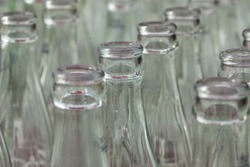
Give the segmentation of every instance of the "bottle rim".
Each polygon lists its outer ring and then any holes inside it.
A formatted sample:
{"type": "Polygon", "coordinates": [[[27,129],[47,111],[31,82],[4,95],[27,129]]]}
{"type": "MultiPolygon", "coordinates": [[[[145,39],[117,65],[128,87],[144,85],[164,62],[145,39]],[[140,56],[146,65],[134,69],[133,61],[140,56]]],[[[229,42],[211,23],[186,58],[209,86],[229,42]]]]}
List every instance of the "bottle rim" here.
{"type": "Polygon", "coordinates": [[[143,51],[143,46],[136,42],[124,41],[114,41],[112,42],[108,42],[100,44],[98,48],[99,52],[101,57],[112,59],[128,59],[140,57],[143,51]]]}
{"type": "Polygon", "coordinates": [[[220,53],[220,56],[221,64],[224,65],[239,67],[250,67],[250,49],[248,48],[237,48],[235,49],[229,49],[224,51],[220,53]]]}
{"type": "Polygon", "coordinates": [[[151,21],[149,22],[145,22],[139,23],[137,27],[139,35],[144,36],[171,36],[175,35],[175,32],[177,28],[177,26],[173,23],[168,22],[164,21],[151,21]]]}
{"type": "Polygon", "coordinates": [[[250,41],[250,28],[246,28],[248,29],[244,29],[242,33],[242,38],[243,36],[244,40],[250,41]]]}
{"type": "Polygon", "coordinates": [[[249,88],[246,82],[232,82],[234,81],[228,78],[216,77],[212,77],[214,78],[208,78],[202,79],[197,81],[195,85],[195,89],[197,97],[204,99],[218,100],[223,101],[234,100],[238,100],[243,99],[248,97],[248,90],[249,88]]]}
{"type": "Polygon", "coordinates": [[[45,0],[45,9],[48,10],[70,10],[74,8],[76,8],[77,3],[76,0],[45,0]]]}
{"type": "Polygon", "coordinates": [[[166,21],[180,21],[178,20],[183,21],[181,20],[186,21],[194,21],[199,20],[200,14],[200,10],[196,8],[180,7],[172,7],[174,8],[169,8],[165,9],[164,13],[165,15],[166,21]]]}
{"type": "Polygon", "coordinates": [[[1,18],[1,22],[2,26],[4,25],[8,26],[11,25],[16,26],[14,25],[21,26],[32,26],[36,24],[36,15],[34,13],[28,12],[24,12],[17,11],[13,12],[7,12],[2,14],[1,18]]]}
{"type": "Polygon", "coordinates": [[[52,73],[52,77],[54,78],[55,83],[60,84],[72,84],[87,85],[94,84],[102,82],[104,77],[104,73],[101,69],[91,65],[70,65],[66,66],[63,66],[59,67],[52,73]]]}

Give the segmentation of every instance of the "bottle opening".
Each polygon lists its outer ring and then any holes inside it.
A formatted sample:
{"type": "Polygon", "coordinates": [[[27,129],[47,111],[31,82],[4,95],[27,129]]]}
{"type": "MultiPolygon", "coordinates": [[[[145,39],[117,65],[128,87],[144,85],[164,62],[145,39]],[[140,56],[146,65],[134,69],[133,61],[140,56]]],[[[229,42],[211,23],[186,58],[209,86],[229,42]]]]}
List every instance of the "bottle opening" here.
{"type": "Polygon", "coordinates": [[[119,12],[130,11],[134,9],[135,4],[134,0],[108,0],[107,5],[107,9],[112,12],[119,12]]]}
{"type": "Polygon", "coordinates": [[[191,34],[196,33],[200,31],[200,11],[197,9],[193,9],[185,7],[178,7],[174,8],[167,8],[164,12],[166,21],[172,22],[177,25],[178,28],[177,29],[176,34],[191,34]]]}
{"type": "Polygon", "coordinates": [[[76,1],[72,0],[46,0],[45,3],[44,21],[47,26],[62,25],[68,25],[73,24],[77,21],[78,17],[77,12],[77,5],[76,1]]]}
{"type": "Polygon", "coordinates": [[[92,66],[84,65],[73,65],[69,66],[64,66],[59,68],[53,72],[54,84],[53,93],[52,91],[54,104],[58,108],[68,110],[86,110],[93,109],[99,107],[103,104],[104,100],[104,87],[103,82],[104,74],[102,70],[98,68],[92,66]]]}
{"type": "Polygon", "coordinates": [[[55,82],[59,84],[82,84],[86,85],[95,83],[102,82],[104,75],[103,71],[102,70],[92,66],[86,65],[72,65],[70,66],[66,66],[60,67],[54,71],[52,75],[54,79],[55,82]]]}
{"type": "Polygon", "coordinates": [[[234,82],[227,78],[209,78],[207,79],[200,80],[195,84],[196,98],[196,102],[194,106],[195,110],[194,114],[195,114],[198,122],[206,124],[226,125],[235,123],[239,123],[245,120],[247,116],[248,102],[248,86],[245,82],[238,83],[240,82],[234,82]]]}
{"type": "Polygon", "coordinates": [[[144,49],[143,53],[146,54],[150,54],[154,53],[165,54],[170,51],[174,50],[178,45],[178,44],[175,33],[176,29],[177,28],[175,24],[171,23],[163,22],[143,22],[138,25],[138,30],[139,34],[138,38],[139,42],[143,45],[144,49]]]}
{"type": "Polygon", "coordinates": [[[237,49],[229,49],[222,52],[221,52],[220,56],[221,64],[223,65],[239,67],[250,67],[250,49],[246,48],[239,48],[237,49]]]}
{"type": "Polygon", "coordinates": [[[216,14],[216,12],[218,5],[218,1],[216,0],[205,0],[207,1],[201,0],[191,0],[189,3],[189,5],[191,8],[195,8],[200,10],[200,12],[204,15],[208,15],[206,16],[213,15],[215,12],[216,14]]]}
{"type": "Polygon", "coordinates": [[[1,37],[2,41],[9,43],[27,43],[36,41],[38,37],[36,27],[36,18],[35,14],[28,12],[10,12],[2,14],[1,21],[1,37]]]}
{"type": "Polygon", "coordinates": [[[119,42],[114,42],[104,43],[99,46],[100,60],[100,64],[105,73],[105,79],[116,80],[128,80],[132,79],[141,78],[143,69],[142,68],[142,53],[143,49],[141,45],[137,43],[121,41],[117,41],[119,42]]]}
{"type": "Polygon", "coordinates": [[[23,1],[27,4],[41,4],[45,1],[43,0],[25,0],[23,1]]]}

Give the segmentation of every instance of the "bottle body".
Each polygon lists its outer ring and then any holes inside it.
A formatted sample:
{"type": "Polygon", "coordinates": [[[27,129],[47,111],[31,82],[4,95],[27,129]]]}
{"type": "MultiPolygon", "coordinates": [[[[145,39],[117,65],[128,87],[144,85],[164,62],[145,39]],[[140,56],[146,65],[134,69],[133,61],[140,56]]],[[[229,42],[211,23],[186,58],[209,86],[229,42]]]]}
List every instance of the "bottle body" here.
{"type": "Polygon", "coordinates": [[[51,125],[38,76],[36,64],[36,46],[37,35],[34,23],[34,15],[30,13],[24,13],[15,12],[11,13],[7,13],[2,16],[2,26],[3,24],[1,40],[2,47],[1,58],[2,69],[0,73],[2,79],[0,84],[5,90],[1,98],[1,127],[8,146],[13,167],[21,167],[27,165],[34,165],[47,166],[49,161],[51,143],[52,143],[51,125]],[[12,25],[9,25],[9,21],[13,21],[12,24],[15,23],[15,31],[12,31],[12,25]],[[26,25],[28,21],[30,25],[26,25]],[[8,20],[5,23],[4,20],[8,20]]]}
{"type": "Polygon", "coordinates": [[[105,89],[103,86],[103,73],[101,70],[91,66],[81,65],[73,65],[69,66],[59,67],[53,74],[54,79],[53,100],[55,107],[55,130],[54,143],[50,167],[67,167],[72,166],[79,167],[83,166],[90,167],[95,166],[108,167],[108,163],[105,152],[105,146],[103,122],[103,116],[102,107],[105,101],[105,89]]]}
{"type": "Polygon", "coordinates": [[[107,146],[106,152],[109,160],[110,166],[115,167],[139,167],[143,166],[150,167],[155,167],[156,163],[150,147],[144,113],[141,94],[141,83],[143,71],[142,68],[142,46],[137,43],[122,41],[112,42],[104,43],[99,46],[100,58],[100,64],[105,73],[105,85],[107,89],[107,104],[104,108],[104,116],[105,138],[107,146]]]}

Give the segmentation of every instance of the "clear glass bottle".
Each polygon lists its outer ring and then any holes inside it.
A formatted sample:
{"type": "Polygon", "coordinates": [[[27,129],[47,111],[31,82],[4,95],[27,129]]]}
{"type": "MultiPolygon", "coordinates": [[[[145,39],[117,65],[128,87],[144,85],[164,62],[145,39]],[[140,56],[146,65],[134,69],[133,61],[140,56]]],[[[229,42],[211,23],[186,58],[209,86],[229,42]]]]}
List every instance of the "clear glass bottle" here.
{"type": "Polygon", "coordinates": [[[0,166],[3,167],[12,167],[11,162],[9,155],[8,149],[6,144],[5,139],[2,133],[2,131],[0,128],[0,166]]]}
{"type": "Polygon", "coordinates": [[[190,136],[182,108],[177,81],[175,64],[176,56],[175,52],[178,46],[177,38],[175,33],[176,29],[175,25],[171,23],[161,22],[143,22],[138,25],[138,40],[144,48],[143,53],[144,67],[145,71],[142,83],[142,95],[149,132],[149,136],[153,152],[160,167],[166,166],[189,167],[191,158],[190,153],[190,136]]]}
{"type": "Polygon", "coordinates": [[[220,56],[221,64],[221,70],[219,74],[219,75],[225,77],[233,79],[231,80],[242,81],[247,82],[249,85],[250,87],[250,49],[246,48],[240,48],[236,49],[229,49],[222,52],[221,52],[220,56]]]}
{"type": "Polygon", "coordinates": [[[107,167],[109,166],[105,152],[106,147],[104,138],[103,115],[102,107],[105,103],[106,98],[106,94],[103,79],[104,75],[103,71],[93,66],[83,65],[73,65],[69,66],[58,67],[53,73],[54,82],[53,91],[53,102],[55,106],[55,119],[54,140],[54,144],[51,159],[50,167],[107,167]]]}
{"type": "Polygon", "coordinates": [[[0,112],[1,110],[0,122],[1,128],[6,139],[7,145],[9,149],[13,167],[34,166],[48,166],[52,140],[51,129],[51,125],[38,76],[38,69],[35,63],[36,57],[36,43],[38,35],[36,29],[36,19],[34,14],[26,12],[12,12],[10,13],[4,13],[1,18],[1,45],[2,49],[1,56],[0,86],[2,91],[0,99],[0,112]]]}
{"type": "Polygon", "coordinates": [[[108,41],[129,40],[136,40],[136,29],[133,28],[136,27],[135,10],[137,0],[106,0],[107,16],[106,28],[105,30],[106,32],[102,42],[108,41]]]}
{"type": "Polygon", "coordinates": [[[87,33],[82,33],[78,23],[79,20],[77,10],[77,5],[76,1],[72,0],[45,0],[44,22],[46,25],[45,36],[45,44],[48,46],[44,48],[43,61],[44,65],[42,67],[41,81],[43,88],[46,102],[49,106],[49,110],[53,106],[51,96],[53,81],[51,75],[52,72],[59,66],[75,64],[97,64],[97,56],[91,53],[91,46],[88,46],[88,42],[87,33]],[[79,43],[80,38],[87,41],[79,43]]]}
{"type": "Polygon", "coordinates": [[[248,87],[246,83],[239,83],[231,82],[231,80],[226,78],[208,78],[198,81],[195,85],[196,96],[195,97],[196,101],[194,105],[194,110],[193,112],[196,119],[195,133],[194,159],[192,167],[230,167],[228,166],[237,167],[249,166],[248,153],[248,134],[247,117],[249,105],[248,98],[248,87]]]}
{"type": "Polygon", "coordinates": [[[219,67],[219,60],[218,53],[217,55],[219,49],[218,36],[218,4],[217,0],[189,0],[189,7],[196,9],[199,9],[200,13],[199,21],[202,28],[198,38],[200,47],[199,52],[200,57],[201,55],[201,65],[203,72],[203,77],[214,77],[218,75],[219,67]]]}
{"type": "Polygon", "coordinates": [[[242,33],[242,36],[244,40],[243,41],[243,47],[248,48],[250,48],[250,28],[246,28],[248,29],[244,29],[242,33]]]}
{"type": "Polygon", "coordinates": [[[106,152],[108,156],[111,167],[155,167],[157,166],[149,144],[146,124],[141,94],[141,83],[143,75],[142,56],[142,52],[143,48],[140,44],[131,42],[120,41],[120,42],[101,43],[99,47],[100,57],[100,65],[105,73],[105,85],[107,89],[107,104],[104,110],[104,124],[105,130],[106,152]]]}
{"type": "Polygon", "coordinates": [[[198,40],[200,34],[201,28],[199,17],[200,13],[198,9],[192,9],[185,7],[178,7],[174,8],[169,8],[165,10],[165,17],[166,21],[172,22],[178,26],[176,33],[179,43],[179,47],[176,53],[176,69],[177,81],[181,97],[181,101],[183,106],[183,110],[188,123],[190,128],[192,125],[192,115],[190,112],[192,108],[193,100],[190,96],[194,96],[193,86],[197,80],[202,78],[203,74],[202,75],[201,59],[199,43],[199,38],[198,40]]]}

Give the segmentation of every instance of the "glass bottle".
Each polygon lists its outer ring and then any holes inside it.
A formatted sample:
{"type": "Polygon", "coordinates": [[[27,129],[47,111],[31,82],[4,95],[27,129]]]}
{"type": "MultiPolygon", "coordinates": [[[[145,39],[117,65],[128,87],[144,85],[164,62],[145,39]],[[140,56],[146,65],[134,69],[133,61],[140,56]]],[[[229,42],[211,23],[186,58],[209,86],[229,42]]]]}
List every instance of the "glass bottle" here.
{"type": "Polygon", "coordinates": [[[243,81],[249,84],[250,86],[250,49],[246,48],[238,48],[234,49],[229,49],[222,52],[221,52],[220,56],[221,64],[221,70],[219,74],[221,76],[225,77],[230,78],[233,80],[239,81],[243,81]]]}
{"type": "Polygon", "coordinates": [[[119,41],[117,42],[102,43],[99,47],[100,57],[100,65],[105,73],[105,85],[107,89],[107,104],[104,110],[104,124],[105,130],[106,152],[108,156],[111,167],[155,167],[157,166],[150,147],[144,113],[141,94],[141,83],[143,75],[142,58],[142,52],[143,48],[140,44],[131,42],[119,41]]]}
{"type": "Polygon", "coordinates": [[[203,72],[203,77],[213,77],[217,76],[219,69],[219,60],[218,53],[217,55],[219,49],[218,36],[218,8],[218,4],[217,0],[189,0],[189,7],[199,9],[200,13],[199,21],[202,28],[198,38],[200,47],[199,52],[200,57],[201,55],[201,65],[203,72]]]}
{"type": "Polygon", "coordinates": [[[163,167],[166,166],[189,167],[190,165],[190,136],[182,108],[179,89],[178,89],[175,64],[176,56],[175,52],[178,46],[177,38],[175,33],[176,29],[175,25],[171,23],[161,22],[143,22],[138,25],[138,40],[144,48],[143,52],[144,68],[145,69],[142,84],[142,94],[149,133],[150,142],[155,156],[159,166],[163,167]]]}
{"type": "Polygon", "coordinates": [[[242,33],[243,39],[244,39],[243,42],[243,47],[248,48],[250,48],[250,28],[246,28],[248,29],[244,29],[242,33]]]}
{"type": "Polygon", "coordinates": [[[107,41],[128,40],[135,40],[136,38],[136,29],[133,28],[136,27],[135,13],[136,5],[137,0],[106,0],[107,16],[106,28],[106,32],[102,42],[107,41]]]}
{"type": "Polygon", "coordinates": [[[50,167],[109,167],[105,152],[106,147],[105,146],[103,120],[103,115],[102,108],[105,103],[106,98],[105,95],[105,89],[103,79],[104,75],[103,71],[93,66],[83,65],[73,65],[69,66],[63,66],[56,69],[53,73],[54,83],[52,95],[53,97],[53,102],[55,106],[55,120],[54,143],[51,160],[50,167]]]}
{"type": "Polygon", "coordinates": [[[36,57],[36,43],[38,35],[36,29],[36,19],[33,13],[26,12],[13,12],[9,13],[4,13],[1,18],[1,48],[2,46],[1,59],[0,84],[2,92],[0,98],[0,109],[1,113],[0,118],[0,122],[1,128],[6,139],[7,145],[9,149],[13,167],[34,166],[47,166],[50,154],[51,142],[52,137],[51,132],[51,124],[50,120],[39,81],[37,67],[35,63],[36,57]]]}
{"type": "Polygon", "coordinates": [[[0,166],[3,167],[12,167],[11,162],[9,155],[8,149],[3,135],[2,132],[1,128],[0,130],[0,166]]]}
{"type": "Polygon", "coordinates": [[[53,81],[51,75],[52,72],[59,66],[74,64],[97,64],[97,57],[91,53],[91,48],[88,42],[79,42],[80,38],[83,38],[85,40],[89,40],[84,38],[87,33],[81,33],[78,23],[77,5],[76,1],[72,0],[45,0],[44,22],[46,26],[45,35],[45,44],[48,48],[44,48],[43,59],[44,64],[42,67],[41,82],[42,84],[46,102],[49,107],[50,112],[53,106],[51,96],[50,96],[52,89],[53,81]]]}
{"type": "Polygon", "coordinates": [[[192,108],[193,100],[190,96],[194,96],[193,86],[197,80],[202,78],[203,74],[202,75],[201,58],[199,48],[199,41],[198,39],[200,34],[201,28],[199,17],[200,13],[198,9],[192,9],[185,7],[178,7],[174,8],[169,8],[165,10],[165,20],[176,24],[178,28],[177,27],[176,33],[179,43],[179,47],[176,53],[176,68],[177,82],[179,89],[181,97],[181,101],[183,106],[183,111],[187,120],[189,127],[192,127],[192,122],[191,120],[193,116],[190,112],[192,108]]]}
{"type": "Polygon", "coordinates": [[[198,81],[195,85],[196,96],[195,97],[196,101],[194,105],[194,110],[193,112],[196,119],[195,122],[196,123],[194,151],[194,159],[192,167],[227,167],[231,166],[236,167],[245,167],[249,166],[248,153],[248,136],[247,138],[248,130],[246,122],[249,105],[248,98],[248,87],[246,83],[235,83],[230,81],[232,80],[225,78],[208,78],[198,81]]]}

